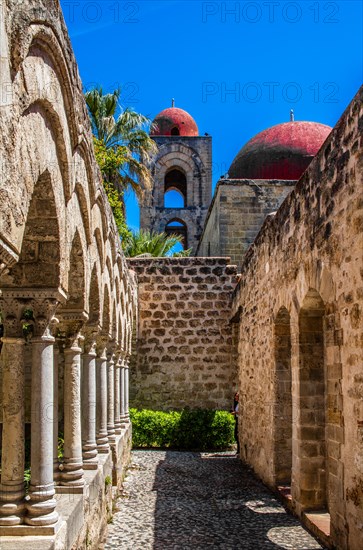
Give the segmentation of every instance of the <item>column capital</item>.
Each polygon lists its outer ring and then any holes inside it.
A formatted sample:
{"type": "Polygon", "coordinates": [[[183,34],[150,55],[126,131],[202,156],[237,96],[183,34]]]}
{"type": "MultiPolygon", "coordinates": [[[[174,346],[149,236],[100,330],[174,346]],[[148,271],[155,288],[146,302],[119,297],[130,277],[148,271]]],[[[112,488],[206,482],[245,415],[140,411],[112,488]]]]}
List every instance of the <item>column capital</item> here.
{"type": "Polygon", "coordinates": [[[88,319],[88,314],[83,310],[73,310],[61,309],[57,314],[59,321],[59,330],[61,337],[65,339],[66,348],[80,348],[80,340],[85,339],[81,333],[82,328],[83,330],[84,325],[88,319]]]}
{"type": "Polygon", "coordinates": [[[97,342],[99,331],[100,330],[98,326],[90,326],[86,325],[82,331],[84,338],[84,353],[88,355],[97,356],[97,342]]]}
{"type": "Polygon", "coordinates": [[[102,358],[106,359],[107,357],[107,351],[109,339],[109,335],[102,331],[100,332],[99,332],[97,337],[96,340],[96,345],[97,357],[102,358]]]}
{"type": "Polygon", "coordinates": [[[0,300],[1,308],[4,312],[4,320],[5,336],[10,337],[23,337],[23,324],[27,323],[32,326],[32,331],[34,336],[46,336],[50,335],[50,323],[59,304],[65,301],[66,296],[62,290],[53,288],[37,289],[32,288],[14,289],[4,288],[0,300]]]}

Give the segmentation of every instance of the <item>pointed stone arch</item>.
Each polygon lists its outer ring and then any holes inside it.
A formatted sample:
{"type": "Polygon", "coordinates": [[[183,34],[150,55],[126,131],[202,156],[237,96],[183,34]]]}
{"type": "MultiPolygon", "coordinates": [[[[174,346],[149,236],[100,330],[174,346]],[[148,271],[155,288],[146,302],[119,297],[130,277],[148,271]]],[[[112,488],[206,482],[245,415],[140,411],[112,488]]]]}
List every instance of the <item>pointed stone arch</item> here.
{"type": "MultiPolygon", "coordinates": [[[[65,134],[58,114],[51,103],[45,99],[38,99],[29,106],[22,114],[24,120],[28,117],[34,115],[40,115],[44,121],[45,125],[52,135],[56,150],[58,165],[62,179],[65,201],[68,202],[71,197],[71,190],[70,183],[72,179],[70,169],[70,160],[68,157],[65,134]]],[[[46,145],[41,142],[35,141],[35,147],[46,145]]]]}
{"type": "Polygon", "coordinates": [[[326,385],[324,339],[324,325],[325,305],[320,295],[316,289],[310,287],[302,303],[299,314],[299,360],[298,387],[299,413],[297,434],[298,454],[296,462],[299,467],[293,471],[293,488],[297,493],[297,499],[302,509],[327,509],[328,504],[327,493],[327,475],[326,436],[325,432],[326,420],[326,385]]]}
{"type": "Polygon", "coordinates": [[[87,198],[83,186],[78,181],[75,186],[75,191],[78,199],[79,207],[82,219],[87,242],[88,246],[92,243],[91,230],[90,222],[89,209],[87,198]]]}
{"type": "Polygon", "coordinates": [[[2,287],[43,287],[54,288],[61,286],[60,275],[61,253],[60,246],[61,242],[57,208],[49,170],[45,170],[35,185],[29,205],[19,260],[2,279],[2,287]]]}
{"type": "Polygon", "coordinates": [[[70,254],[68,286],[68,297],[66,307],[66,309],[70,309],[79,311],[83,311],[85,308],[85,287],[86,283],[85,272],[85,255],[83,250],[81,238],[78,230],[76,230],[72,243],[70,254]]]}
{"type": "Polygon", "coordinates": [[[89,314],[89,324],[93,326],[100,325],[101,321],[100,314],[101,314],[100,299],[100,288],[99,281],[96,264],[94,264],[91,274],[89,294],[89,304],[88,308],[89,314]]]}

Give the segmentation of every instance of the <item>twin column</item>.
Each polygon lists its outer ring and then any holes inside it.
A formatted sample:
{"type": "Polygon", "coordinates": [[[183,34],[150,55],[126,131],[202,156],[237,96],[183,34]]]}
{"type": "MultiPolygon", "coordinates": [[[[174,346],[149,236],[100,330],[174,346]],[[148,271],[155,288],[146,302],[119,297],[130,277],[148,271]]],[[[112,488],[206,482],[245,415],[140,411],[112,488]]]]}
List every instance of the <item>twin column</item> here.
{"type": "Polygon", "coordinates": [[[25,501],[24,479],[25,457],[25,381],[23,319],[24,302],[25,298],[4,290],[2,294],[5,335],[2,339],[3,387],[2,405],[3,409],[2,462],[0,493],[0,528],[25,523],[32,526],[54,526],[58,520],[56,505],[54,479],[63,487],[83,489],[84,483],[84,469],[96,469],[98,465],[98,453],[107,452],[129,419],[128,410],[128,363],[123,354],[108,353],[105,343],[96,345],[95,338],[86,338],[82,360],[80,325],[67,325],[64,353],[64,450],[63,471],[59,471],[57,452],[58,432],[58,350],[53,348],[55,340],[50,331],[50,325],[61,298],[57,296],[41,295],[38,300],[34,298],[29,305],[33,313],[32,362],[31,403],[31,476],[28,501],[25,501]]]}

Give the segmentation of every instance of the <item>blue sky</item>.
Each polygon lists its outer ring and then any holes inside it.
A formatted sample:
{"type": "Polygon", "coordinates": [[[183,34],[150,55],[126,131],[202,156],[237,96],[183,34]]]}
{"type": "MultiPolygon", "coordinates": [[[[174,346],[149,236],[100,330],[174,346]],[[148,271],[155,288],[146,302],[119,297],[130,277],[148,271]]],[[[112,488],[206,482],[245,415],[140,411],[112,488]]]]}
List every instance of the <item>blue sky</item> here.
{"type": "MultiPolygon", "coordinates": [[[[290,108],[294,109],[296,120],[313,120],[333,126],[357,91],[363,80],[362,41],[363,18],[361,1],[286,1],[273,0],[230,2],[188,0],[138,1],[98,0],[60,0],[85,90],[101,84],[106,91],[111,91],[119,86],[123,89],[122,104],[152,117],[171,104],[171,97],[175,98],[176,106],[187,110],[196,119],[201,136],[207,131],[213,138],[213,183],[226,172],[234,157],[245,142],[261,130],[289,119],[290,108]]],[[[139,225],[138,209],[133,197],[127,197],[128,221],[133,228],[139,225]]]]}

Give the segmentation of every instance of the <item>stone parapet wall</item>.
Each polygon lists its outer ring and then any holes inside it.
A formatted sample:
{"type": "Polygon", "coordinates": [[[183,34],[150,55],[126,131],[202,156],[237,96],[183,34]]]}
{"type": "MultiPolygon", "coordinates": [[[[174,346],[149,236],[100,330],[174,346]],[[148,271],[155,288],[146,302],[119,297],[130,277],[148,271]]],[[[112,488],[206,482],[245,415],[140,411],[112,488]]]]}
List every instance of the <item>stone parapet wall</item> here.
{"type": "Polygon", "coordinates": [[[283,201],[291,191],[297,181],[263,180],[226,180],[218,181],[213,200],[208,213],[202,236],[197,249],[197,256],[229,256],[232,262],[240,268],[245,254],[257,235],[267,215],[277,210],[283,201]]]}
{"type": "Polygon", "coordinates": [[[139,292],[139,313],[137,341],[130,369],[131,384],[130,391],[131,406],[163,410],[201,407],[213,409],[230,409],[236,383],[235,350],[232,344],[232,326],[230,322],[231,298],[236,282],[236,267],[228,265],[229,258],[155,258],[151,259],[130,259],[129,266],[137,273],[139,292]]]}
{"type": "Polygon", "coordinates": [[[239,339],[239,384],[241,395],[240,436],[242,456],[266,482],[272,485],[291,484],[293,507],[300,514],[309,509],[330,511],[332,543],[342,550],[358,550],[362,549],[363,493],[363,398],[362,373],[363,349],[362,329],[363,325],[363,139],[363,87],[344,114],[302,178],[274,216],[269,216],[248,252],[242,267],[241,281],[234,297],[233,311],[240,316],[239,339]]]}

